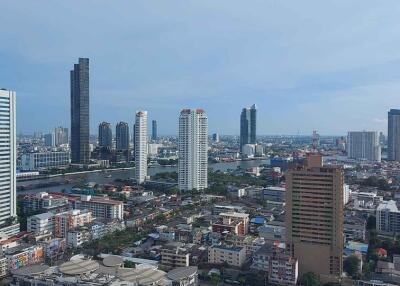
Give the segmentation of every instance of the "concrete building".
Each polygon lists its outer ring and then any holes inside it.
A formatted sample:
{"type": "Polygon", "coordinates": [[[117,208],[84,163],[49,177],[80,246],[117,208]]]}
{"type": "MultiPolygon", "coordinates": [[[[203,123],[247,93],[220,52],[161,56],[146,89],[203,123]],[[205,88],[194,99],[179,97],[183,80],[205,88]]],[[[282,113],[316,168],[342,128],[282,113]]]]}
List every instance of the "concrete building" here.
{"type": "Polygon", "coordinates": [[[246,251],[244,247],[240,247],[220,245],[214,245],[208,248],[208,263],[213,264],[222,264],[226,262],[229,266],[241,267],[244,263],[246,259],[246,251]]]}
{"type": "Polygon", "coordinates": [[[191,189],[201,190],[207,188],[208,184],[208,152],[208,120],[205,111],[202,109],[183,109],[180,114],[179,121],[179,136],[178,147],[179,151],[178,170],[178,181],[179,189],[183,191],[193,190],[191,189]]]}
{"type": "Polygon", "coordinates": [[[342,168],[333,166],[323,166],[322,155],[316,154],[309,154],[307,166],[297,167],[287,172],[286,177],[286,245],[288,253],[299,260],[299,271],[301,275],[307,272],[313,272],[320,276],[321,281],[337,281],[341,277],[343,266],[342,256],[343,246],[343,193],[344,177],[342,168]]]}
{"type": "Polygon", "coordinates": [[[73,210],[61,213],[55,215],[54,226],[54,235],[57,237],[67,238],[68,231],[75,229],[75,228],[83,226],[92,222],[92,215],[90,211],[73,210]]]}
{"type": "Polygon", "coordinates": [[[218,133],[214,133],[212,136],[212,139],[215,143],[219,143],[220,139],[220,137],[218,133]]]}
{"type": "Polygon", "coordinates": [[[379,233],[386,234],[400,234],[400,212],[394,200],[384,201],[380,203],[376,210],[376,229],[379,233]]]}
{"type": "Polygon", "coordinates": [[[35,233],[37,235],[49,234],[53,234],[54,232],[55,223],[54,225],[55,218],[55,214],[53,213],[47,212],[49,213],[43,213],[35,215],[28,217],[27,222],[27,231],[35,233]]]}
{"type": "Polygon", "coordinates": [[[218,233],[228,232],[239,236],[243,236],[249,233],[249,215],[244,213],[220,213],[217,221],[212,224],[212,231],[218,233]]]}
{"type": "Polygon", "coordinates": [[[40,213],[49,212],[57,213],[67,211],[69,208],[68,198],[63,195],[57,194],[50,194],[46,192],[41,192],[34,194],[28,194],[18,198],[21,205],[22,214],[27,215],[40,212],[40,213]]]}
{"type": "Polygon", "coordinates": [[[349,131],[347,139],[347,154],[348,158],[352,159],[361,160],[366,160],[376,162],[381,162],[381,147],[379,141],[378,133],[374,131],[349,131]]]}
{"type": "Polygon", "coordinates": [[[69,142],[68,132],[68,128],[65,128],[61,126],[60,127],[56,127],[54,130],[55,136],[55,143],[56,147],[58,147],[62,145],[68,144],[69,142]]]}
{"type": "Polygon", "coordinates": [[[116,149],[126,151],[124,150],[129,150],[129,127],[128,123],[124,122],[119,122],[116,126],[116,149]]]}
{"type": "Polygon", "coordinates": [[[0,167],[0,231],[10,235],[15,234],[19,231],[19,225],[16,221],[16,156],[17,158],[16,149],[16,92],[0,89],[0,124],[2,127],[0,131],[0,158],[1,162],[0,167]]]}
{"type": "Polygon", "coordinates": [[[40,170],[52,168],[57,168],[66,166],[70,164],[70,151],[61,151],[53,152],[47,151],[49,152],[32,153],[28,153],[22,154],[21,159],[21,166],[23,170],[27,171],[40,170]]]}
{"type": "Polygon", "coordinates": [[[240,120],[240,153],[242,153],[242,149],[244,145],[249,144],[256,144],[256,128],[257,108],[255,104],[248,108],[243,108],[241,113],[240,120]]]}
{"type": "Polygon", "coordinates": [[[157,140],[158,136],[157,131],[157,122],[156,120],[152,120],[152,135],[151,139],[153,140],[157,140]]]}
{"type": "Polygon", "coordinates": [[[81,210],[82,211],[87,210],[91,210],[92,216],[98,219],[107,220],[123,220],[123,202],[111,199],[107,197],[94,196],[88,195],[83,195],[79,196],[73,197],[71,195],[68,199],[73,209],[81,210]]]}
{"type": "Polygon", "coordinates": [[[79,58],[79,63],[74,65],[74,69],[70,71],[71,101],[71,162],[74,164],[89,164],[90,157],[89,134],[89,58],[79,58]]]}
{"type": "Polygon", "coordinates": [[[161,250],[161,264],[164,268],[169,270],[172,269],[179,267],[187,267],[189,266],[190,256],[190,251],[184,247],[180,245],[176,244],[165,245],[161,250]]]}
{"type": "Polygon", "coordinates": [[[296,285],[298,277],[298,260],[295,258],[285,254],[281,250],[269,245],[265,245],[255,252],[253,256],[253,262],[250,268],[257,270],[262,271],[267,273],[268,281],[275,283],[279,285],[296,285]]]}
{"type": "Polygon", "coordinates": [[[285,188],[281,187],[270,186],[263,189],[263,199],[269,201],[284,202],[285,200],[285,188]]]}
{"type": "Polygon", "coordinates": [[[99,124],[98,135],[98,139],[99,147],[101,148],[105,148],[112,149],[112,135],[111,124],[107,122],[103,122],[99,124]]]}
{"type": "Polygon", "coordinates": [[[172,270],[167,273],[167,278],[172,281],[172,286],[197,286],[198,284],[198,268],[195,266],[191,266],[187,267],[182,267],[176,268],[172,270]]]}
{"type": "Polygon", "coordinates": [[[79,247],[84,243],[90,241],[91,237],[91,235],[88,229],[84,228],[79,228],[77,229],[69,230],[67,234],[67,239],[66,239],[68,247],[75,248],[79,247]]]}
{"type": "Polygon", "coordinates": [[[135,118],[135,140],[134,144],[135,162],[135,176],[136,182],[140,184],[144,182],[147,176],[147,111],[137,111],[135,118]]]}
{"type": "Polygon", "coordinates": [[[54,132],[50,132],[52,133],[45,134],[44,137],[44,143],[46,147],[48,147],[52,148],[56,147],[56,137],[54,132]]]}
{"type": "Polygon", "coordinates": [[[398,109],[391,109],[388,113],[388,136],[387,140],[388,150],[388,160],[395,161],[400,161],[400,110],[398,109]]]}

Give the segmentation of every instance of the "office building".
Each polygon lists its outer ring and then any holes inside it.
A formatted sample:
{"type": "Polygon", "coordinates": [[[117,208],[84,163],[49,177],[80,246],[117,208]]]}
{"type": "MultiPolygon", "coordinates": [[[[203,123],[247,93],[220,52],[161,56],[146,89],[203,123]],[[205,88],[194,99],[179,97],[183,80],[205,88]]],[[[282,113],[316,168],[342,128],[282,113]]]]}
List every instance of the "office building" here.
{"type": "Polygon", "coordinates": [[[30,153],[22,154],[21,159],[21,166],[23,170],[28,171],[40,170],[53,168],[57,168],[66,166],[70,164],[70,152],[64,151],[52,152],[48,151],[50,152],[30,153]]]}
{"type": "Polygon", "coordinates": [[[126,151],[124,150],[129,150],[129,127],[128,123],[124,122],[119,122],[116,126],[116,149],[126,151]]]}
{"type": "Polygon", "coordinates": [[[16,92],[2,89],[0,91],[0,127],[1,125],[0,135],[1,139],[0,144],[0,158],[2,163],[0,165],[0,231],[10,235],[17,233],[19,230],[19,225],[16,221],[16,92]]]}
{"type": "Polygon", "coordinates": [[[372,161],[373,162],[381,162],[381,147],[379,142],[378,133],[373,131],[352,131],[348,132],[347,143],[347,156],[351,159],[372,161]]]}
{"type": "Polygon", "coordinates": [[[68,128],[64,128],[60,126],[61,127],[57,127],[54,129],[55,139],[55,143],[56,147],[58,147],[62,145],[68,144],[69,143],[68,132],[68,128]]]}
{"type": "Polygon", "coordinates": [[[135,140],[134,144],[135,164],[135,179],[139,184],[144,182],[147,176],[147,111],[137,111],[135,118],[135,140]]]}
{"type": "Polygon", "coordinates": [[[157,132],[157,122],[156,120],[152,120],[152,140],[157,140],[158,137],[157,132]]]}
{"type": "Polygon", "coordinates": [[[318,154],[309,154],[307,166],[296,167],[287,172],[286,177],[286,245],[288,254],[298,259],[299,263],[299,274],[301,275],[307,272],[313,272],[320,276],[321,281],[337,281],[342,276],[343,263],[342,259],[343,243],[343,195],[344,177],[342,168],[334,166],[323,166],[322,160],[322,156],[318,154]],[[314,253],[319,255],[309,255],[314,253]]]}
{"type": "Polygon", "coordinates": [[[74,69],[70,71],[71,93],[71,162],[74,164],[82,164],[84,165],[89,164],[90,157],[89,132],[89,58],[79,58],[79,63],[74,65],[74,69]]]}
{"type": "Polygon", "coordinates": [[[55,133],[53,132],[49,133],[44,135],[44,142],[46,147],[48,147],[52,148],[56,147],[56,140],[55,133]]]}
{"type": "Polygon", "coordinates": [[[231,266],[237,267],[241,267],[245,263],[246,257],[246,251],[244,247],[229,246],[223,245],[214,245],[208,248],[208,264],[222,264],[226,263],[231,266]]]}
{"type": "Polygon", "coordinates": [[[383,234],[394,235],[400,234],[400,212],[394,200],[390,200],[388,201],[384,201],[380,203],[376,210],[376,229],[379,233],[383,234]]]}
{"type": "Polygon", "coordinates": [[[195,189],[199,190],[207,188],[208,184],[207,170],[208,164],[208,123],[206,113],[201,109],[183,109],[180,114],[179,121],[179,128],[178,151],[179,155],[178,166],[178,181],[179,189],[185,191],[195,189]]]}
{"type": "Polygon", "coordinates": [[[107,122],[103,122],[99,124],[98,136],[99,146],[100,148],[104,148],[111,149],[112,147],[112,135],[111,124],[107,122]]]}
{"type": "Polygon", "coordinates": [[[242,154],[242,147],[247,144],[256,144],[256,127],[257,109],[255,104],[248,108],[243,108],[241,113],[240,120],[240,151],[242,154]]]}
{"type": "Polygon", "coordinates": [[[391,109],[388,113],[388,136],[387,140],[388,148],[388,160],[395,161],[400,161],[400,110],[398,109],[391,109]]]}

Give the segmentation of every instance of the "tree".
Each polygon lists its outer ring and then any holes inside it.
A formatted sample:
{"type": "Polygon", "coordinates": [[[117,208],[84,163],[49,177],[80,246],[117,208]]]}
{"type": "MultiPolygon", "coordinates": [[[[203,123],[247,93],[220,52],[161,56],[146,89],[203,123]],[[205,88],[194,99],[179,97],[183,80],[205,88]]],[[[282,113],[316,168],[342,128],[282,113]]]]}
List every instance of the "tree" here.
{"type": "Polygon", "coordinates": [[[300,284],[304,286],[319,286],[319,280],[316,274],[312,272],[308,272],[302,275],[300,280],[300,284]]]}
{"type": "Polygon", "coordinates": [[[346,258],[343,263],[343,268],[344,270],[348,275],[353,277],[354,276],[357,274],[359,266],[359,258],[354,255],[351,255],[346,258]]]}

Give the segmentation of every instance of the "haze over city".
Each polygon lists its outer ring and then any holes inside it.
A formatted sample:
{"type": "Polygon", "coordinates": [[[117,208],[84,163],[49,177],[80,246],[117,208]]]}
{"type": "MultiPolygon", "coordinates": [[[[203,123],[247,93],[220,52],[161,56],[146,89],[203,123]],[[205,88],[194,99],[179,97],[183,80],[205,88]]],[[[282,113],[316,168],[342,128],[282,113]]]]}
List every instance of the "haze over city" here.
{"type": "Polygon", "coordinates": [[[349,130],[368,130],[387,131],[387,110],[400,106],[399,59],[400,1],[259,1],[119,1],[119,5],[104,1],[24,1],[23,5],[18,1],[1,1],[0,86],[18,91],[17,106],[17,133],[32,133],[37,130],[45,132],[59,125],[68,126],[70,97],[69,76],[71,65],[78,57],[90,58],[91,133],[96,134],[98,123],[105,120],[115,125],[120,120],[133,123],[135,110],[149,110],[149,119],[157,119],[160,134],[177,134],[177,119],[180,109],[186,107],[206,109],[209,120],[209,132],[239,135],[239,114],[242,108],[255,103],[258,107],[258,134],[311,134],[313,129],[320,130],[320,134],[343,135],[349,130]]]}

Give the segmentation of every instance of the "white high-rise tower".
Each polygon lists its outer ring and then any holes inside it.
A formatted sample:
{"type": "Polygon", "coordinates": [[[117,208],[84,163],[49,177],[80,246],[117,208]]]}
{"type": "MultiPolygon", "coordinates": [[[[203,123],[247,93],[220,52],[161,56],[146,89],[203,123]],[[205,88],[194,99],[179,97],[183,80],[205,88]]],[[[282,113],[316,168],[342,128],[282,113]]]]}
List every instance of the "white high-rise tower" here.
{"type": "Polygon", "coordinates": [[[19,230],[19,225],[16,221],[16,158],[16,101],[15,103],[16,92],[2,89],[0,91],[0,163],[0,227],[0,232],[3,232],[9,235],[16,234],[19,230]]]}
{"type": "Polygon", "coordinates": [[[178,177],[179,189],[185,191],[195,189],[199,190],[207,188],[208,184],[207,177],[208,157],[207,153],[208,145],[208,119],[203,109],[183,109],[180,114],[179,121],[179,139],[178,148],[179,152],[178,173],[178,177]]]}
{"type": "Polygon", "coordinates": [[[135,168],[135,177],[138,183],[143,183],[147,176],[147,111],[138,111],[135,116],[134,135],[135,133],[134,140],[135,168]]]}

